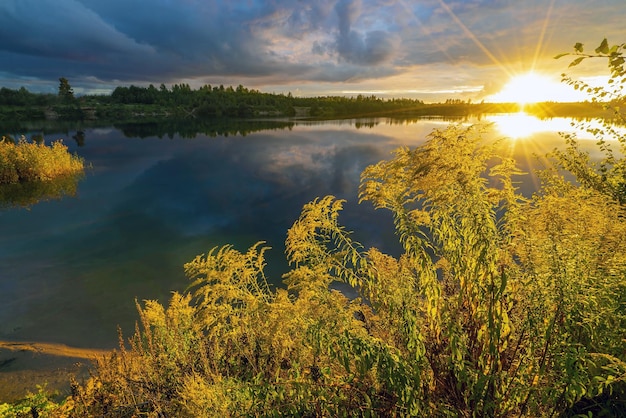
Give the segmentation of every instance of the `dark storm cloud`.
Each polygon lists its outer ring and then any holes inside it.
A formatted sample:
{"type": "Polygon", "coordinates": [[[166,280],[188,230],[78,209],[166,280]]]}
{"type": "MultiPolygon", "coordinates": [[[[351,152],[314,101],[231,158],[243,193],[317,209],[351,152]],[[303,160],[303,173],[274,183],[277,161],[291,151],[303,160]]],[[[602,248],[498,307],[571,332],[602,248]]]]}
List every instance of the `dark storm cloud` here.
{"type": "Polygon", "coordinates": [[[358,31],[350,28],[362,12],[359,7],[348,15],[349,5],[342,7],[333,1],[305,2],[204,1],[86,0],[6,0],[0,6],[0,59],[7,63],[3,71],[29,77],[48,76],[52,73],[74,77],[92,76],[96,80],[129,82],[136,81],[164,81],[179,78],[209,77],[213,75],[238,75],[246,77],[285,77],[289,80],[304,76],[315,80],[319,62],[310,61],[313,42],[324,42],[330,47],[326,61],[337,64],[339,56],[350,65],[345,68],[338,68],[337,76],[326,73],[323,78],[345,80],[347,70],[352,78],[368,71],[366,67],[383,63],[391,56],[396,43],[394,36],[384,30],[358,31]],[[298,42],[312,42],[303,48],[298,42]]]}
{"type": "Polygon", "coordinates": [[[617,40],[624,28],[620,20],[626,10],[623,0],[610,0],[594,3],[593,8],[585,0],[529,0],[522,2],[511,0],[420,0],[315,0],[3,0],[0,4],[0,77],[5,86],[16,88],[21,81],[30,88],[49,83],[53,88],[59,76],[71,78],[74,87],[83,85],[85,90],[132,83],[170,83],[195,80],[199,83],[229,79],[235,84],[265,85],[356,81],[412,73],[429,65],[468,63],[480,67],[528,59],[538,52],[549,56],[568,48],[576,41],[599,41],[604,35],[617,40]]]}
{"type": "Polygon", "coordinates": [[[232,5],[238,2],[206,2],[184,1],[177,2],[165,1],[119,1],[114,0],[107,2],[90,2],[93,8],[115,22],[116,26],[130,37],[153,47],[163,62],[173,61],[178,63],[179,72],[184,76],[192,76],[204,73],[238,73],[254,75],[262,75],[273,69],[268,66],[272,61],[262,55],[267,52],[261,40],[255,37],[253,31],[256,9],[238,9],[232,5]]]}
{"type": "Polygon", "coordinates": [[[0,8],[0,50],[33,56],[49,57],[82,61],[98,61],[98,54],[120,53],[129,54],[150,54],[155,51],[149,46],[139,44],[125,34],[118,31],[95,13],[73,0],[63,0],[56,2],[29,0],[5,0],[0,8]]]}
{"type": "Polygon", "coordinates": [[[392,57],[395,47],[395,40],[389,34],[382,31],[372,31],[362,35],[354,31],[349,31],[340,35],[337,49],[342,58],[351,63],[357,64],[374,65],[383,63],[387,61],[392,57]]]}
{"type": "Polygon", "coordinates": [[[4,70],[26,75],[34,76],[50,72],[42,67],[52,65],[58,73],[75,76],[92,75],[100,79],[128,81],[178,77],[189,77],[214,73],[241,73],[253,75],[268,73],[267,60],[259,58],[260,49],[246,26],[219,14],[217,10],[191,8],[190,3],[148,2],[80,2],[72,0],[47,1],[10,0],[0,5],[0,56],[7,65],[4,70]],[[36,65],[41,58],[47,60],[45,64],[36,65]]]}

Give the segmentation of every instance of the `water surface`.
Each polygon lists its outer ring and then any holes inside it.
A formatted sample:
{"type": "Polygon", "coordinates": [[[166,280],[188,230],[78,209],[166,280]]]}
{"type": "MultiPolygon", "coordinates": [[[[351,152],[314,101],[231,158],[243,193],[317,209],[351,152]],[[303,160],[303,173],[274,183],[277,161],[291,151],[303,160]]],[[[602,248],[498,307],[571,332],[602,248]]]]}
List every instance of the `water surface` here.
{"type": "MultiPolygon", "coordinates": [[[[390,214],[357,202],[359,176],[364,167],[386,158],[399,146],[418,146],[434,128],[445,128],[449,121],[434,118],[408,122],[380,119],[290,123],[278,129],[249,132],[245,135],[211,134],[156,136],[142,131],[141,137],[127,137],[130,131],[114,128],[85,128],[80,142],[69,139],[76,133],[68,131],[65,142],[90,165],[74,197],[45,201],[26,208],[0,208],[0,339],[55,342],[81,347],[114,347],[117,342],[117,324],[128,334],[132,333],[136,317],[135,300],[156,299],[166,303],[172,290],[184,290],[187,284],[182,264],[218,245],[232,244],[242,252],[259,240],[272,247],[266,274],[274,285],[281,286],[281,276],[288,268],[283,257],[285,232],[298,216],[304,203],[329,194],[348,200],[340,220],[366,247],[375,246],[395,255],[398,251],[390,214]]],[[[530,172],[537,164],[533,154],[541,155],[564,142],[549,123],[540,124],[509,144],[511,151],[523,169],[530,172]]],[[[486,119],[494,124],[489,136],[496,138],[522,130],[506,131],[511,118],[486,119]]],[[[537,187],[529,176],[519,187],[528,195],[537,187]]],[[[561,130],[570,123],[557,118],[551,122],[561,130]]],[[[59,139],[49,134],[45,140],[59,139]]]]}

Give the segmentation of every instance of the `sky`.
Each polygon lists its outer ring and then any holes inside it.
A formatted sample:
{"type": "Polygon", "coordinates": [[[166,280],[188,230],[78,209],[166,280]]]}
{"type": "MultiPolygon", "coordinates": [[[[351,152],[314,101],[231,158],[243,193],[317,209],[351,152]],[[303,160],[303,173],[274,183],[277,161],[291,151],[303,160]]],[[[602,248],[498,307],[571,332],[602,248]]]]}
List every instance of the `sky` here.
{"type": "Polygon", "coordinates": [[[624,27],[626,0],[0,0],[0,86],[15,89],[23,86],[33,92],[57,93],[60,76],[68,79],[76,94],[107,94],[117,86],[188,83],[193,89],[205,85],[242,85],[265,92],[308,96],[373,94],[382,98],[405,97],[434,102],[452,98],[483,100],[500,91],[511,78],[533,71],[557,83],[564,71],[583,79],[608,74],[605,62],[592,62],[568,70],[569,58],[553,59],[556,54],[572,51],[574,43],[581,42],[592,51],[606,36],[610,44],[626,42],[624,27]]]}

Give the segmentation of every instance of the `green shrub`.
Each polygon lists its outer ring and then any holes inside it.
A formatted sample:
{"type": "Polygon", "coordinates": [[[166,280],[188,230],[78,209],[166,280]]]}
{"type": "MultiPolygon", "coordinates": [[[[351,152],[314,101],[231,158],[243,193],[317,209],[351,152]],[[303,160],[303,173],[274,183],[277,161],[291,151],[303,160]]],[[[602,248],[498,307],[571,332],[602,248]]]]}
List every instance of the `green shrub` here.
{"type": "Polygon", "coordinates": [[[0,403],[0,417],[5,418],[30,418],[34,417],[43,418],[58,418],[68,416],[69,412],[72,408],[71,401],[69,404],[65,402],[57,403],[51,399],[55,394],[49,393],[44,386],[38,386],[38,393],[29,393],[21,400],[12,404],[0,403]]]}

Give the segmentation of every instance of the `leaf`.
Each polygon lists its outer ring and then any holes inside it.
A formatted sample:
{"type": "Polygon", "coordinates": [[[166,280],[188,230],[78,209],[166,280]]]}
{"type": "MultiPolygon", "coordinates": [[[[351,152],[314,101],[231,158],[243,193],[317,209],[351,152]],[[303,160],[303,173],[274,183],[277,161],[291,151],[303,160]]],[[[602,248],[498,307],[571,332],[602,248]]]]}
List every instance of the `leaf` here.
{"type": "Polygon", "coordinates": [[[604,38],[599,47],[595,49],[595,52],[598,53],[607,54],[609,53],[609,49],[608,42],[606,38],[604,38]]]}
{"type": "Polygon", "coordinates": [[[575,44],[574,48],[576,52],[582,53],[583,51],[583,44],[579,42],[575,44]]]}
{"type": "Polygon", "coordinates": [[[578,58],[577,58],[569,64],[568,68],[571,67],[575,66],[579,64],[586,58],[584,57],[580,57],[578,58]]]}
{"type": "Polygon", "coordinates": [[[555,56],[554,55],[554,59],[559,59],[565,56],[569,55],[569,53],[561,53],[559,54],[555,56]]]}

